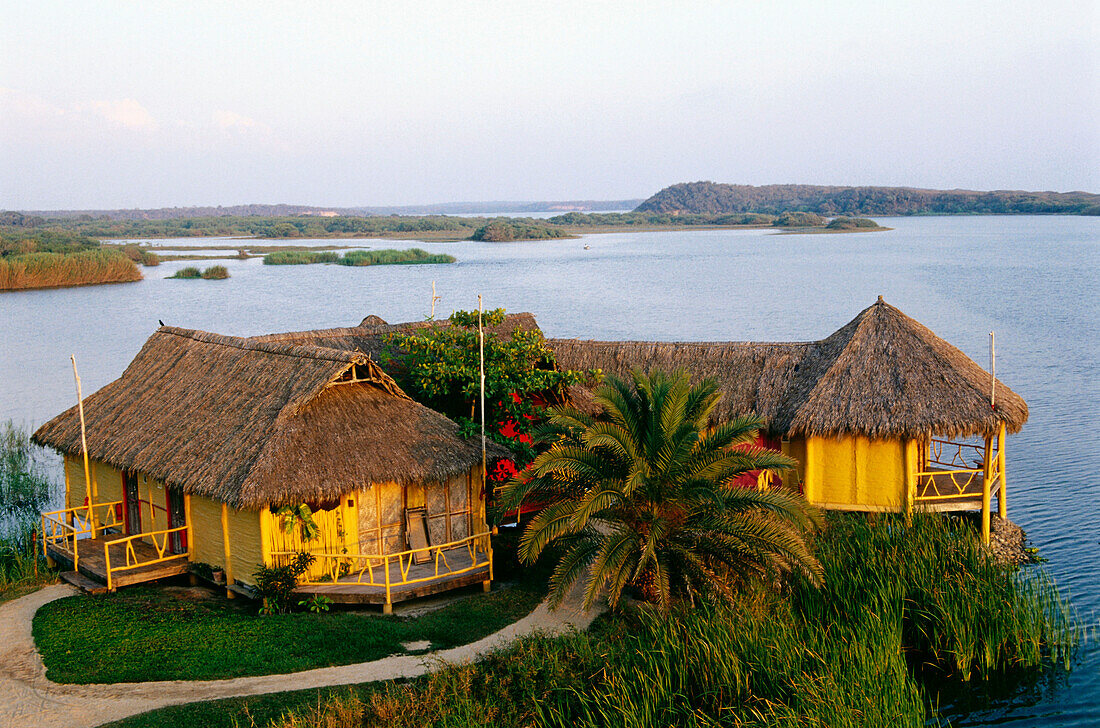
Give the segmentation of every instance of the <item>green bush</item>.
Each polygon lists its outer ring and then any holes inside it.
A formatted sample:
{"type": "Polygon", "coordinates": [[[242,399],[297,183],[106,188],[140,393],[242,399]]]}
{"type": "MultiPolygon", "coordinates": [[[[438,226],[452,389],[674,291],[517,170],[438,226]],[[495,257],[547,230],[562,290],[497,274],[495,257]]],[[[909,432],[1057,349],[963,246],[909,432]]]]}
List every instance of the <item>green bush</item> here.
{"type": "Polygon", "coordinates": [[[556,239],[569,237],[568,233],[549,225],[514,219],[508,220],[495,220],[475,230],[470,239],[475,241],[492,242],[504,242],[524,240],[556,239]]]}
{"type": "Polygon", "coordinates": [[[213,280],[219,280],[226,279],[230,277],[229,273],[225,266],[219,265],[214,265],[204,270],[202,274],[202,279],[213,280]]]}
{"type": "Polygon", "coordinates": [[[842,230],[869,229],[878,228],[879,226],[875,221],[865,218],[837,217],[828,223],[826,228],[832,230],[842,230]]]}
{"type": "Polygon", "coordinates": [[[198,268],[189,266],[179,270],[173,275],[168,278],[175,279],[197,279],[202,277],[202,273],[198,268]]]}
{"type": "Polygon", "coordinates": [[[156,253],[149,251],[142,251],[141,262],[143,266],[152,267],[160,265],[160,258],[156,253]]]}
{"type": "Polygon", "coordinates": [[[825,218],[815,213],[809,212],[783,212],[771,225],[778,227],[817,227],[825,225],[825,218]]]}
{"type": "Polygon", "coordinates": [[[276,566],[260,565],[254,574],[256,591],[263,600],[263,614],[287,613],[291,605],[291,596],[298,583],[298,578],[310,568],[316,557],[306,552],[299,552],[290,562],[276,566]]]}

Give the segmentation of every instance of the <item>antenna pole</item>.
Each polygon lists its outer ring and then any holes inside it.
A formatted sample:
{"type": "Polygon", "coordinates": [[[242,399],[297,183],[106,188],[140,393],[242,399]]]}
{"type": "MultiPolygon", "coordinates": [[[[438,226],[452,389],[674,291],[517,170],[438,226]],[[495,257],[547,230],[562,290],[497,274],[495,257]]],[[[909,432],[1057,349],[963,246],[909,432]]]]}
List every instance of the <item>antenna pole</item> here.
{"type": "Polygon", "coordinates": [[[71,358],[78,400],[78,408],[81,430],[81,439],[86,487],[86,495],[89,517],[94,532],[95,525],[94,520],[94,513],[88,453],[87,449],[85,420],[82,399],[82,389],[74,354],[71,358]]]}
{"type": "Polygon", "coordinates": [[[483,488],[487,477],[486,435],[485,418],[485,388],[486,378],[485,374],[484,353],[483,308],[482,297],[479,293],[478,298],[479,365],[480,373],[480,405],[481,427],[482,465],[483,488]]]}
{"type": "Polygon", "coordinates": [[[991,386],[991,408],[995,409],[996,384],[995,371],[995,335],[992,330],[990,333],[990,370],[991,378],[990,382],[991,386]]]}

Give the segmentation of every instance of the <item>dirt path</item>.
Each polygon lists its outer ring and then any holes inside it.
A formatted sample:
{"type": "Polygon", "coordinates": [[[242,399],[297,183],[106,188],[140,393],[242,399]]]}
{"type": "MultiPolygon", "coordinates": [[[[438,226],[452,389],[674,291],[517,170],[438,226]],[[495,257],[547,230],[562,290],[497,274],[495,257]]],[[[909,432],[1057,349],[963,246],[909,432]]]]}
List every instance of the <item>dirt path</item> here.
{"type": "Polygon", "coordinates": [[[523,636],[534,633],[557,634],[573,629],[585,629],[597,614],[582,611],[580,589],[576,589],[559,609],[551,612],[543,602],[530,615],[477,642],[421,656],[397,655],[370,662],[277,675],[205,681],[172,681],[102,685],[62,685],[47,680],[44,665],[33,643],[32,617],[43,604],[78,592],[67,585],[54,585],[0,606],[0,728],[89,728],[163,706],[205,700],[420,676],[446,663],[468,663],[523,636]]]}

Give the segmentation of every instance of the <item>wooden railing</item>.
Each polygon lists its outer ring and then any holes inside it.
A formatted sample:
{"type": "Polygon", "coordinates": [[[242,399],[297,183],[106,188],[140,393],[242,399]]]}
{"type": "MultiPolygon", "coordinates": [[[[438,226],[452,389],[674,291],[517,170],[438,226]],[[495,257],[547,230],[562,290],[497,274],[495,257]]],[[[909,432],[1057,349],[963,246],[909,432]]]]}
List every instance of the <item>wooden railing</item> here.
{"type": "Polygon", "coordinates": [[[127,536],[104,543],[105,566],[108,591],[113,589],[113,578],[116,573],[177,559],[188,559],[190,555],[190,549],[180,553],[174,553],[170,552],[171,535],[176,534],[181,534],[187,531],[188,526],[184,526],[127,536]],[[139,541],[150,542],[156,553],[156,557],[142,559],[134,548],[134,542],[139,541]],[[125,544],[125,564],[118,566],[112,566],[110,551],[111,547],[117,546],[125,544]]]}
{"type": "Polygon", "coordinates": [[[119,515],[119,510],[122,504],[122,500],[110,502],[92,504],[42,513],[41,528],[43,544],[43,556],[49,557],[47,550],[49,546],[71,553],[74,571],[78,568],[79,557],[77,542],[80,536],[89,535],[93,538],[108,529],[121,527],[123,523],[119,515]]]}
{"type": "Polygon", "coordinates": [[[980,471],[985,458],[985,448],[979,445],[932,438],[929,442],[928,465],[936,464],[949,469],[965,469],[977,465],[980,471]]]}
{"type": "MultiPolygon", "coordinates": [[[[457,541],[389,554],[338,554],[312,553],[316,560],[315,567],[319,565],[321,576],[300,578],[299,584],[317,585],[337,583],[385,588],[387,605],[392,602],[392,588],[425,582],[444,576],[454,576],[489,567],[492,580],[492,553],[490,533],[481,533],[457,541]],[[419,554],[427,554],[432,566],[427,576],[413,571],[419,554]],[[446,552],[451,552],[451,558],[464,550],[470,564],[455,567],[449,563],[446,552]],[[396,574],[391,573],[394,566],[397,570],[396,574]]],[[[296,557],[298,552],[281,551],[270,554],[276,564],[288,563],[296,557]]]]}

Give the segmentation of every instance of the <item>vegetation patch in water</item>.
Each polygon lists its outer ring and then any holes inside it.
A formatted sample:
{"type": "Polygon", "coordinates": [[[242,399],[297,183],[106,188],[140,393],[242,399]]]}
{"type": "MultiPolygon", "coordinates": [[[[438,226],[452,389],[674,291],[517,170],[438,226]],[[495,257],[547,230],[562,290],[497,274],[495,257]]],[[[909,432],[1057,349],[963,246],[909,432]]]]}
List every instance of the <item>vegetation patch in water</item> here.
{"type": "Polygon", "coordinates": [[[228,270],[224,266],[216,265],[207,268],[201,271],[197,268],[192,266],[184,267],[168,278],[171,279],[197,279],[218,280],[225,279],[230,277],[228,270]]]}
{"type": "Polygon", "coordinates": [[[266,254],[263,259],[264,265],[292,265],[330,263],[351,266],[361,266],[403,264],[442,264],[455,262],[455,257],[444,254],[432,254],[417,248],[405,250],[386,249],[380,250],[350,250],[342,256],[332,251],[278,251],[266,254]]]}

